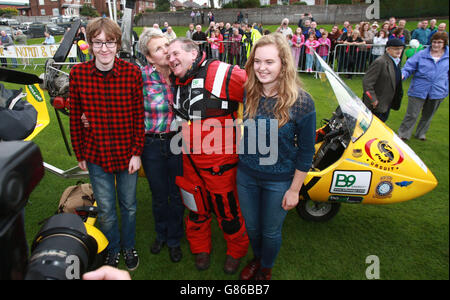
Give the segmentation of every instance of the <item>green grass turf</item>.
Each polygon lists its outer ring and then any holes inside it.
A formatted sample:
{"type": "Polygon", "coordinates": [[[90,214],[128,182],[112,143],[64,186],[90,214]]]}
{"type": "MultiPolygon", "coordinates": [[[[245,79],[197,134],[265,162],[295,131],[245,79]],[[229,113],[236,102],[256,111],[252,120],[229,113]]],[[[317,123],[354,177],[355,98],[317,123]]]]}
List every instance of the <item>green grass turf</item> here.
{"type": "MultiPolygon", "coordinates": [[[[447,97],[435,115],[425,142],[413,139],[407,142],[435,175],[439,183],[433,191],[419,198],[407,202],[388,205],[357,205],[343,204],[338,215],[327,223],[309,223],[299,218],[295,210],[289,211],[283,229],[283,243],[273,271],[273,279],[366,279],[366,256],[377,255],[380,260],[380,279],[449,279],[449,273],[449,140],[449,109],[447,97]]],[[[225,275],[222,269],[225,258],[225,242],[215,220],[212,224],[213,249],[210,269],[200,272],[195,269],[194,260],[186,240],[182,239],[183,260],[176,264],[171,262],[166,248],[158,255],[150,254],[149,247],[155,237],[154,225],[151,206],[151,193],[145,178],[139,178],[137,194],[138,203],[136,247],[140,256],[140,267],[131,273],[133,279],[236,279],[238,275],[225,275]]],[[[76,180],[63,179],[47,172],[33,193],[26,208],[26,231],[29,245],[40,228],[39,221],[50,216],[56,211],[60,196],[67,186],[75,184],[76,180]]],[[[33,141],[40,146],[45,161],[62,169],[67,169],[76,165],[76,158],[68,156],[61,139],[54,111],[50,106],[46,92],[51,124],[33,141]]],[[[300,74],[304,87],[313,97],[316,104],[318,127],[322,118],[329,118],[338,104],[330,102],[330,91],[311,75],[300,74]]],[[[401,123],[407,107],[406,91],[400,110],[391,112],[387,125],[396,131],[401,123]]],[[[362,81],[360,76],[354,76],[352,80],[344,80],[357,95],[362,95],[362,81]]],[[[33,69],[27,67],[26,71],[38,74],[43,72],[42,68],[33,69]]],[[[62,116],[63,122],[68,133],[68,117],[62,116]]],[[[243,260],[243,264],[252,257],[251,249],[243,260]]],[[[409,80],[403,83],[405,91],[409,88],[409,80]]],[[[10,88],[18,88],[20,85],[6,84],[10,88]]],[[[119,267],[126,268],[122,261],[119,267]]]]}

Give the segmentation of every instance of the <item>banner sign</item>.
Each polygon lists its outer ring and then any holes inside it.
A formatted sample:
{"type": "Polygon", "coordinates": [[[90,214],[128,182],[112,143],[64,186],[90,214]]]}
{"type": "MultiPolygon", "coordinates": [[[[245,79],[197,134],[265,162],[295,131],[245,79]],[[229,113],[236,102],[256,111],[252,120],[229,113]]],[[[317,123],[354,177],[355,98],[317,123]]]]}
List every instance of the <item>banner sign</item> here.
{"type": "MultiPolygon", "coordinates": [[[[0,57],[3,58],[52,58],[56,52],[59,46],[59,43],[54,45],[19,45],[9,46],[5,47],[0,45],[0,57]]],[[[68,57],[77,57],[76,45],[73,45],[69,53],[68,57]]]]}

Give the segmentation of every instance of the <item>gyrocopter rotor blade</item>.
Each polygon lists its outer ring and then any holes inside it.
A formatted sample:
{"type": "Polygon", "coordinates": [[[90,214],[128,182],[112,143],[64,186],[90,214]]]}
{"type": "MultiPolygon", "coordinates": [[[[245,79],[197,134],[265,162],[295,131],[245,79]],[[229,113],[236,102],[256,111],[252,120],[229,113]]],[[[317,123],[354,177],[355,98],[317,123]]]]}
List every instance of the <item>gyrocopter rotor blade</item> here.
{"type": "Polygon", "coordinates": [[[81,20],[77,20],[71,27],[69,31],[65,35],[62,43],[61,43],[52,59],[47,60],[46,65],[46,71],[44,77],[44,82],[43,86],[47,90],[50,97],[50,101],[55,110],[56,118],[57,116],[58,123],[68,154],[71,155],[70,147],[68,141],[60,116],[59,111],[63,112],[64,114],[68,114],[68,102],[69,84],[69,78],[68,74],[60,70],[62,66],[58,63],[66,62],[65,61],[72,47],[81,24],[81,20]],[[55,99],[58,99],[58,107],[55,103],[55,99]]]}
{"type": "Polygon", "coordinates": [[[66,59],[69,53],[81,24],[81,20],[76,20],[72,25],[69,31],[65,34],[63,42],[61,43],[54,56],[53,55],[53,60],[56,62],[64,62],[66,59]]]}
{"type": "Polygon", "coordinates": [[[44,81],[36,75],[19,71],[9,69],[0,67],[0,81],[2,81],[12,83],[28,85],[30,84],[41,83],[44,81]]]}
{"type": "Polygon", "coordinates": [[[72,47],[79,28],[82,22],[78,19],[71,27],[69,31],[65,34],[62,42],[59,46],[55,54],[52,59],[47,60],[46,65],[46,71],[44,77],[44,87],[48,92],[52,100],[54,97],[61,96],[63,97],[68,96],[68,84],[69,86],[68,74],[60,71],[61,65],[56,63],[61,63],[65,61],[72,47]]]}

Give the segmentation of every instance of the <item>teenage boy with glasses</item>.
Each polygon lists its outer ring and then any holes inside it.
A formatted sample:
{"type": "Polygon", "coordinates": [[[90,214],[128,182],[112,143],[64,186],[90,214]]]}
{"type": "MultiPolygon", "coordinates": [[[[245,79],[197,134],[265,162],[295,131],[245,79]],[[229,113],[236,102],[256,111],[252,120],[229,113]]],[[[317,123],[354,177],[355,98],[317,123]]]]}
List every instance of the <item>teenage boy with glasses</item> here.
{"type": "Polygon", "coordinates": [[[98,223],[109,242],[105,264],[117,267],[121,248],[128,269],[133,270],[137,268],[139,260],[135,249],[137,172],[141,165],[140,157],[144,144],[144,122],[143,85],[141,73],[138,67],[116,57],[121,44],[121,28],[109,18],[96,18],[87,25],[87,41],[94,59],[74,66],[70,74],[70,97],[71,101],[70,126],[72,145],[77,158],[79,167],[83,170],[89,170],[90,178],[99,209],[98,223]],[[121,221],[120,231],[116,212],[116,193],[120,209],[121,221]],[[85,129],[81,119],[83,113],[89,121],[89,127],[85,129]]]}

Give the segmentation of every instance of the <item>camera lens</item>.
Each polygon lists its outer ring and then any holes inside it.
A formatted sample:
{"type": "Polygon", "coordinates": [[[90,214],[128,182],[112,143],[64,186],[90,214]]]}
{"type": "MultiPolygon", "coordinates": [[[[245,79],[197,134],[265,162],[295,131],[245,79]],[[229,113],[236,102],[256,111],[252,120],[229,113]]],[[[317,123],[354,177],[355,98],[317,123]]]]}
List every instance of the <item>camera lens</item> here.
{"type": "Polygon", "coordinates": [[[50,218],[37,235],[32,246],[32,252],[25,279],[32,280],[57,280],[80,279],[82,274],[91,269],[93,269],[97,251],[97,243],[95,239],[88,234],[84,225],[80,217],[73,214],[64,213],[58,214],[50,218]]]}

